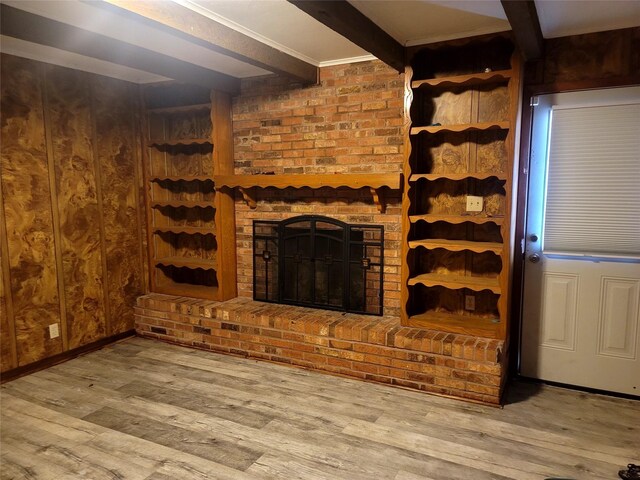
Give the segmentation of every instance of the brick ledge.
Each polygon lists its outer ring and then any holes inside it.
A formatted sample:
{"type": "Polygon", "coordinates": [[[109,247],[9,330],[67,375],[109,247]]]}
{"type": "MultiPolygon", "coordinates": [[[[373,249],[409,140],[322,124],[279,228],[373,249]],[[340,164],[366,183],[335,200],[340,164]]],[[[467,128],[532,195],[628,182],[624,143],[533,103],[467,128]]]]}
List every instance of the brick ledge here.
{"type": "Polygon", "coordinates": [[[199,348],[285,363],[418,390],[491,404],[499,404],[504,370],[502,355],[504,344],[500,341],[401,326],[398,317],[378,317],[264,303],[242,298],[219,302],[157,294],[150,294],[138,298],[136,309],[136,332],[141,335],[199,348]]]}

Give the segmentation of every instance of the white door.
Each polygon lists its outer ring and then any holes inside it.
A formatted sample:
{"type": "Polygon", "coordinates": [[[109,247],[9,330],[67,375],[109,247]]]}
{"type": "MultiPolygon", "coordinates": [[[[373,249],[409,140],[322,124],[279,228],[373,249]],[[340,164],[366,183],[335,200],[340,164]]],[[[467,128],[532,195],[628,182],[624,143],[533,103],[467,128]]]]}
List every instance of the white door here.
{"type": "Polygon", "coordinates": [[[640,87],[629,87],[538,96],[533,119],[525,253],[523,313],[521,343],[520,373],[528,377],[640,396],[640,87]]]}

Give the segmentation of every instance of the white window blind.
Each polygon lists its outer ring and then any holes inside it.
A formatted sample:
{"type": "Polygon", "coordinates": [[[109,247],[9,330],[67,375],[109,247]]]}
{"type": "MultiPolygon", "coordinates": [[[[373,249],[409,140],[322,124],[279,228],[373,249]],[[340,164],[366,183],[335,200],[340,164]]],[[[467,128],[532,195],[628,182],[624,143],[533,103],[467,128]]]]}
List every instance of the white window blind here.
{"type": "Polygon", "coordinates": [[[560,253],[586,255],[640,256],[640,104],[615,105],[563,108],[553,108],[551,115],[543,238],[544,253],[560,253]]]}

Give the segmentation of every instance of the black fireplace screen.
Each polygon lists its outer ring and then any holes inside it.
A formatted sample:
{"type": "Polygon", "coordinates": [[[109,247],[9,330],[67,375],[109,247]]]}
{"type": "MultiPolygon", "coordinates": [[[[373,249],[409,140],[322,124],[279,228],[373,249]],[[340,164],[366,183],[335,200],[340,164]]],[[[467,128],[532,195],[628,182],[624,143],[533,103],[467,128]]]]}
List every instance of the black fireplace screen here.
{"type": "Polygon", "coordinates": [[[377,315],[382,315],[383,285],[384,230],[382,226],[370,225],[350,225],[340,221],[320,216],[301,216],[282,221],[253,221],[253,291],[255,300],[377,315]]]}

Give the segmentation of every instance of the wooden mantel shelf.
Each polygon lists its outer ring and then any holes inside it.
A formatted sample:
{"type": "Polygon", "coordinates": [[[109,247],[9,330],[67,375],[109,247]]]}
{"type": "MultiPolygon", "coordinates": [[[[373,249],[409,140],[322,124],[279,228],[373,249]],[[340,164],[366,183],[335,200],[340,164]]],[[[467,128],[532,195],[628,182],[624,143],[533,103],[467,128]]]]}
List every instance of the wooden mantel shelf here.
{"type": "Polygon", "coordinates": [[[317,189],[326,187],[333,188],[339,188],[343,187],[352,189],[369,188],[375,203],[381,213],[386,209],[381,191],[383,187],[396,190],[400,189],[401,183],[400,174],[396,173],[387,174],[305,174],[257,175],[214,175],[214,182],[217,188],[221,187],[238,188],[242,194],[244,199],[250,208],[256,208],[257,204],[255,198],[255,188],[275,188],[279,189],[292,188],[308,188],[317,189]]]}

